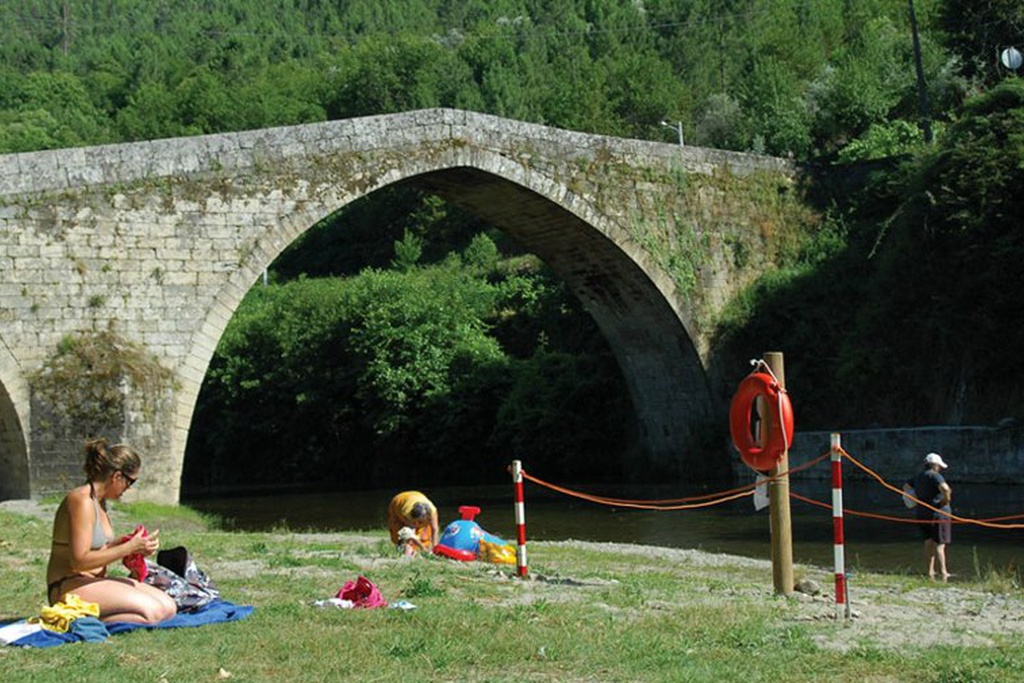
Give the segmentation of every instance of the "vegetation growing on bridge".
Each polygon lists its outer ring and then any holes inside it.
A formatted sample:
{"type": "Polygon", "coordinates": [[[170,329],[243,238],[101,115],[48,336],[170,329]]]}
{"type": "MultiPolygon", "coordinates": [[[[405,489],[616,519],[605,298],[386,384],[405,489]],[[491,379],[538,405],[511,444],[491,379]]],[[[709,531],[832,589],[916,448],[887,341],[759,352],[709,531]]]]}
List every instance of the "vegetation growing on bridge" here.
{"type": "Polygon", "coordinates": [[[173,384],[173,374],[145,349],[110,331],[99,331],[67,336],[30,379],[33,392],[33,410],[36,423],[50,432],[68,437],[77,442],[87,437],[113,435],[126,436],[126,414],[132,410],[154,412],[162,407],[173,384]],[[127,403],[128,385],[132,388],[132,404],[127,403]]]}
{"type": "MultiPolygon", "coordinates": [[[[724,168],[711,175],[688,175],[684,178],[670,174],[659,176],[648,173],[649,180],[676,189],[665,195],[664,204],[637,213],[629,225],[630,235],[649,252],[673,279],[681,297],[693,307],[711,309],[707,299],[709,283],[705,281],[714,264],[705,262],[708,253],[721,253],[723,258],[731,260],[734,272],[741,273],[755,263],[787,267],[795,262],[801,250],[814,240],[820,218],[809,202],[798,182],[783,173],[760,171],[737,177],[724,168]],[[665,206],[687,206],[696,217],[684,223],[668,214],[665,206]]],[[[697,318],[712,319],[711,314],[697,318]]]]}

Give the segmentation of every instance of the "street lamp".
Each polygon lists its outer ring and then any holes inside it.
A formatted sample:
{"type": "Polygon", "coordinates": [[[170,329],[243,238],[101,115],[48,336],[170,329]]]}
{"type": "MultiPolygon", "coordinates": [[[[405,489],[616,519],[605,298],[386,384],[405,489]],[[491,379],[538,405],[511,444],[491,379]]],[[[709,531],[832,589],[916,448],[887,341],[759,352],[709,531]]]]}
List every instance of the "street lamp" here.
{"type": "Polygon", "coordinates": [[[680,121],[674,124],[669,122],[665,120],[660,121],[660,125],[671,128],[673,128],[676,130],[678,137],[678,142],[681,147],[684,145],[683,126],[682,122],[680,121]]]}
{"type": "Polygon", "coordinates": [[[1012,46],[1003,50],[1000,55],[1000,61],[1004,67],[1008,69],[1016,75],[1017,70],[1021,68],[1024,58],[1019,50],[1012,46]]]}

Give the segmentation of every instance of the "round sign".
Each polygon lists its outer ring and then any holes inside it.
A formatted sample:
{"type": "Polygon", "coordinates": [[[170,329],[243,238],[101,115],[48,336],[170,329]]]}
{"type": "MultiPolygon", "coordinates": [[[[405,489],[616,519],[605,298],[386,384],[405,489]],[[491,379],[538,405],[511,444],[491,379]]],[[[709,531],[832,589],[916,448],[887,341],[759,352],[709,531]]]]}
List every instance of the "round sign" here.
{"type": "Polygon", "coordinates": [[[1014,47],[1010,47],[1003,50],[1000,56],[1000,60],[1004,67],[1013,71],[1017,71],[1021,67],[1023,59],[1021,52],[1014,47]]]}

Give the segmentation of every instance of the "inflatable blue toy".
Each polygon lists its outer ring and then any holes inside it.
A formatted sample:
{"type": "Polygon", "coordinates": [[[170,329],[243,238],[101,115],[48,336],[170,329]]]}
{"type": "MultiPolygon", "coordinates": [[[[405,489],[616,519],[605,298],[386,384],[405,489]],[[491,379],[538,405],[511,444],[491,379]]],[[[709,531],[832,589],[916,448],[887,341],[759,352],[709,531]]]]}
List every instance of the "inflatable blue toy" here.
{"type": "Polygon", "coordinates": [[[458,510],[462,518],[452,522],[446,526],[434,548],[434,554],[462,561],[472,561],[478,559],[485,559],[495,562],[507,562],[505,558],[510,551],[514,562],[514,547],[506,541],[482,529],[474,519],[481,511],[479,507],[471,506],[460,506],[458,510]]]}

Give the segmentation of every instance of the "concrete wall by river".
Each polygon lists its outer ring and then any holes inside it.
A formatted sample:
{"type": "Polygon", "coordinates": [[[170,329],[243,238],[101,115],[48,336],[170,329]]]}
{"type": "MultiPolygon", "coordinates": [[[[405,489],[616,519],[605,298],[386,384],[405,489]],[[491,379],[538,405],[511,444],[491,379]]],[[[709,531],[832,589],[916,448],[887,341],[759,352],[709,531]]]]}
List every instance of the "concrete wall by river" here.
{"type": "MultiPolygon", "coordinates": [[[[924,456],[931,451],[940,453],[949,466],[946,476],[951,483],[975,483],[979,484],[1024,483],[1024,426],[1016,425],[1008,427],[962,426],[851,430],[839,432],[843,449],[867,467],[875,471],[890,483],[898,486],[922,466],[924,456]]],[[[790,467],[794,468],[830,451],[830,432],[797,432],[790,454],[790,467]]],[[[791,476],[795,480],[830,479],[830,468],[827,460],[791,476]]],[[[844,481],[861,481],[870,477],[850,462],[844,459],[843,470],[844,481]]],[[[752,478],[751,472],[736,455],[733,467],[739,481],[746,481],[752,478]]]]}

